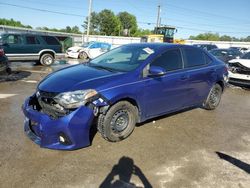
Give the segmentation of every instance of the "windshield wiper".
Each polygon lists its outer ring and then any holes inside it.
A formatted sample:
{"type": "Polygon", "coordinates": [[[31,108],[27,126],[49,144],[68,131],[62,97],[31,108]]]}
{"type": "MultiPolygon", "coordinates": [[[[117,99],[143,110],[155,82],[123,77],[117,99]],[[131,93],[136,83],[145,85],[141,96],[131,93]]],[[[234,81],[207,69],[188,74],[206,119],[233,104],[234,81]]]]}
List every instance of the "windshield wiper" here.
{"type": "Polygon", "coordinates": [[[111,72],[118,72],[116,70],[109,67],[102,66],[100,65],[96,65],[90,64],[90,66],[95,68],[100,69],[107,70],[111,72]]]}

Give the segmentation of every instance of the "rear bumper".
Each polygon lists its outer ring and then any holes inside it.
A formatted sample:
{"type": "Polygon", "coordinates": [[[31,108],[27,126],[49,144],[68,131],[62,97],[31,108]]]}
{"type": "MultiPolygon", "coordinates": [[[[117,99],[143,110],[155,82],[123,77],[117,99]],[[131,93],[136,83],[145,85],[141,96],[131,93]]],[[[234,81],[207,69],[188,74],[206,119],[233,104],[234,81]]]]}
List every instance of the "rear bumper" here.
{"type": "Polygon", "coordinates": [[[94,118],[93,112],[90,108],[83,106],[77,109],[71,113],[65,116],[55,120],[50,118],[48,115],[42,113],[35,110],[30,106],[29,107],[29,103],[30,97],[25,102],[22,107],[23,112],[25,116],[24,126],[24,130],[27,136],[33,141],[41,147],[46,148],[62,150],[73,150],[89,146],[90,144],[90,128],[94,118]],[[65,142],[60,141],[59,136],[64,136],[65,142]]]}

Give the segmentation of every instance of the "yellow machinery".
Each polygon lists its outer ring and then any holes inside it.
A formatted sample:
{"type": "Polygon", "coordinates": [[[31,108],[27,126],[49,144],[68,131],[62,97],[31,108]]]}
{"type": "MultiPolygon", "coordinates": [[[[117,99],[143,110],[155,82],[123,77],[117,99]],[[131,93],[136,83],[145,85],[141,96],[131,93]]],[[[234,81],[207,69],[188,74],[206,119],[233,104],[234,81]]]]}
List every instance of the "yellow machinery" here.
{"type": "Polygon", "coordinates": [[[176,31],[177,31],[175,27],[171,26],[163,26],[159,27],[155,27],[154,32],[154,34],[141,37],[141,42],[166,42],[171,43],[184,44],[185,42],[184,40],[180,39],[174,39],[174,35],[176,31]]]}

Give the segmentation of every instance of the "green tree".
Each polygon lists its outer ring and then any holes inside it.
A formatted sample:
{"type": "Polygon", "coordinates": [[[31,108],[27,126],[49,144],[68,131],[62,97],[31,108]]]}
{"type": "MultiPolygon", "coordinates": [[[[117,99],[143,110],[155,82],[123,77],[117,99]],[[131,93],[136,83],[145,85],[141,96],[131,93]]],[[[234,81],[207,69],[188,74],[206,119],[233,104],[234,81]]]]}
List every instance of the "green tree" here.
{"type": "Polygon", "coordinates": [[[105,9],[99,13],[99,21],[100,26],[99,31],[100,29],[100,34],[105,35],[109,35],[118,36],[121,31],[121,24],[119,20],[111,10],[105,9]]]}
{"type": "Polygon", "coordinates": [[[215,41],[219,41],[220,39],[220,37],[218,33],[209,33],[211,32],[208,33],[200,34],[196,36],[190,36],[189,38],[192,40],[204,40],[215,41]]]}
{"type": "Polygon", "coordinates": [[[224,35],[220,37],[220,41],[231,41],[233,39],[231,37],[227,35],[224,35]]]}
{"type": "Polygon", "coordinates": [[[12,19],[8,19],[0,18],[0,25],[4,25],[18,27],[29,28],[33,28],[29,25],[24,25],[19,21],[15,21],[15,20],[11,18],[12,19]]]}
{"type": "Polygon", "coordinates": [[[250,36],[248,36],[243,40],[246,42],[250,42],[250,36]]]}
{"type": "Polygon", "coordinates": [[[136,34],[135,32],[133,36],[136,37],[141,37],[147,35],[149,35],[153,33],[154,32],[148,29],[139,29],[141,28],[137,29],[136,34]]]}
{"type": "MultiPolygon", "coordinates": [[[[100,22],[99,13],[95,12],[92,12],[91,15],[90,29],[90,33],[91,35],[100,34],[100,22]]],[[[88,19],[88,17],[86,17],[86,20],[85,20],[83,25],[82,25],[85,31],[87,31],[88,19]]]]}
{"type": "Polygon", "coordinates": [[[128,30],[128,31],[126,34],[124,31],[125,36],[133,36],[136,32],[138,27],[137,25],[137,21],[135,16],[125,11],[126,12],[120,12],[117,16],[121,23],[121,27],[123,31],[128,30]]]}

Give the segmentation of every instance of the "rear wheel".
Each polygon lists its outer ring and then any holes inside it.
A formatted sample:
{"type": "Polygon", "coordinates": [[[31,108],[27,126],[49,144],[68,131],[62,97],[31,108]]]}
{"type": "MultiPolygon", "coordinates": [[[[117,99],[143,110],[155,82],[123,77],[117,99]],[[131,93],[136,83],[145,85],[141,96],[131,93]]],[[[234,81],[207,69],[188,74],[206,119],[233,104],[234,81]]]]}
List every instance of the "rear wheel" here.
{"type": "Polygon", "coordinates": [[[203,105],[205,109],[209,110],[213,110],[219,105],[221,98],[222,92],[222,88],[219,84],[215,84],[211,89],[208,96],[206,101],[205,101],[203,105]]]}
{"type": "Polygon", "coordinates": [[[99,116],[98,121],[98,125],[97,127],[103,138],[109,141],[114,142],[120,141],[128,137],[133,131],[134,130],[138,114],[138,111],[136,107],[130,103],[126,101],[122,101],[115,104],[110,108],[106,114],[107,115],[101,114],[99,116]]]}
{"type": "Polygon", "coordinates": [[[46,53],[42,55],[40,59],[40,63],[45,66],[49,66],[53,64],[54,63],[54,59],[53,55],[49,54],[50,53],[46,53]]]}

